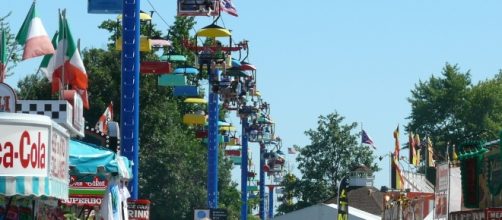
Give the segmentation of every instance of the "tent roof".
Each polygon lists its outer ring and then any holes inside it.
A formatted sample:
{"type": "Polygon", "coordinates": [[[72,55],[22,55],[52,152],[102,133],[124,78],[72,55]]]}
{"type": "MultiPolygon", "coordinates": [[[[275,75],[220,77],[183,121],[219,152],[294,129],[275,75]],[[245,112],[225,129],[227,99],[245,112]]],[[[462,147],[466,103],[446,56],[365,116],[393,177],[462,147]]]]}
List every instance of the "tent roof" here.
{"type": "Polygon", "coordinates": [[[105,172],[109,173],[113,173],[117,172],[123,177],[131,177],[132,170],[131,169],[131,162],[125,157],[116,155],[114,152],[109,149],[89,143],[82,142],[74,140],[70,140],[70,147],[69,154],[70,160],[69,162],[71,167],[74,167],[74,172],[82,174],[98,174],[98,167],[103,167],[105,172]]]}

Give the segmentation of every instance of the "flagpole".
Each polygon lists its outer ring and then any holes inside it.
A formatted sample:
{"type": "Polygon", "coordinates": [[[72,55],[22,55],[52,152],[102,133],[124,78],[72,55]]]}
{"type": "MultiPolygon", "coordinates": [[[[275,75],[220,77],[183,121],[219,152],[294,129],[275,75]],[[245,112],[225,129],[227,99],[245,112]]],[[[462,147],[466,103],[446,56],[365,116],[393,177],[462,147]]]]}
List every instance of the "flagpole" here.
{"type": "MultiPolygon", "coordinates": [[[[13,45],[10,49],[3,69],[4,70],[0,70],[0,82],[3,82],[4,80],[7,76],[6,71],[7,73],[7,69],[9,62],[9,58],[11,58],[16,47],[18,45],[16,41],[14,39],[14,43],[13,45]]],[[[5,39],[6,43],[6,47],[7,45],[7,39],[5,39]]],[[[3,32],[3,24],[1,28],[3,32]]]]}
{"type": "MultiPolygon", "coordinates": [[[[66,9],[64,9],[61,14],[61,10],[58,11],[60,11],[60,15],[62,18],[62,24],[61,22],[62,28],[62,37],[63,41],[62,48],[63,46],[62,53],[63,53],[62,60],[62,64],[61,85],[59,89],[60,89],[60,95],[59,99],[61,100],[64,99],[63,96],[63,91],[65,87],[65,67],[66,47],[66,35],[67,37],[66,29],[65,24],[66,26],[66,9]]],[[[57,56],[56,54],[56,58],[57,60],[57,56]]]]}

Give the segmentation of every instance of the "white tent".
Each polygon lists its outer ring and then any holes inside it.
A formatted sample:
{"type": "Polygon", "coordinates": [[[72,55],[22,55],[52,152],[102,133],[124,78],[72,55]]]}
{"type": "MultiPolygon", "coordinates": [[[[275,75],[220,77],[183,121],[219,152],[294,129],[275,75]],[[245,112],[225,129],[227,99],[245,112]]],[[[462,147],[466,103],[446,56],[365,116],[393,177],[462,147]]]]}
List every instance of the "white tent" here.
{"type": "MultiPolygon", "coordinates": [[[[278,216],[273,219],[276,220],[307,220],[305,219],[312,220],[331,220],[336,219],[337,214],[338,210],[336,204],[318,204],[309,207],[291,212],[284,215],[278,216]]],[[[349,206],[349,220],[380,220],[381,217],[361,210],[353,207],[349,206]]]]}

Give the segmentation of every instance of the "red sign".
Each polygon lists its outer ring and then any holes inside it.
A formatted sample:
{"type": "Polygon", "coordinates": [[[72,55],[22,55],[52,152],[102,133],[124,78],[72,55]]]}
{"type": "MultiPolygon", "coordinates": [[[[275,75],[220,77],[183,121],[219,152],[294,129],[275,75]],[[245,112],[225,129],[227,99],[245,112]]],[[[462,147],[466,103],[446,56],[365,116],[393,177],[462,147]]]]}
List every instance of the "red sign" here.
{"type": "Polygon", "coordinates": [[[9,85],[0,82],[0,112],[12,112],[12,113],[16,112],[15,106],[16,100],[16,96],[14,91],[9,85]]]}
{"type": "Polygon", "coordinates": [[[149,220],[149,216],[150,202],[149,200],[128,200],[128,202],[129,220],[149,220]]]}
{"type": "Polygon", "coordinates": [[[97,206],[101,205],[102,201],[102,198],[94,197],[89,197],[81,196],[83,197],[76,196],[72,196],[67,199],[68,200],[63,200],[62,203],[68,205],[90,206],[97,206]]]}
{"type": "Polygon", "coordinates": [[[502,208],[489,208],[485,209],[485,214],[486,220],[502,220],[502,208]]]}
{"type": "Polygon", "coordinates": [[[73,190],[74,188],[83,189],[100,189],[105,190],[107,186],[107,182],[106,179],[101,179],[97,176],[94,176],[91,181],[78,181],[77,176],[71,176],[70,181],[70,186],[73,190]]]}
{"type": "Polygon", "coordinates": [[[452,212],[451,211],[449,220],[468,220],[466,219],[473,220],[484,220],[485,215],[484,214],[483,210],[474,210],[470,211],[462,211],[452,212]]]}
{"type": "Polygon", "coordinates": [[[141,62],[140,68],[140,72],[144,74],[166,74],[171,73],[171,67],[169,62],[153,61],[143,61],[145,62],[141,62]]]}

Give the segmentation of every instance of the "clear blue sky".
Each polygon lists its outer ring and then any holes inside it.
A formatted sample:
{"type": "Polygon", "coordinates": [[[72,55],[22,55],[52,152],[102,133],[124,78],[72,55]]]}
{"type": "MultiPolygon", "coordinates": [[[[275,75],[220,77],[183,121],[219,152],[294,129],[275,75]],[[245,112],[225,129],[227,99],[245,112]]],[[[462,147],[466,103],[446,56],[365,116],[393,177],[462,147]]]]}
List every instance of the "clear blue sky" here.
{"type": "MultiPolygon", "coordinates": [[[[456,0],[364,1],[359,0],[347,1],[320,0],[316,1],[263,1],[233,0],[239,12],[238,18],[223,14],[224,25],[233,31],[234,40],[246,39],[250,41],[250,61],[258,67],[258,86],[264,98],[271,104],[273,117],[277,124],[277,131],[284,141],[285,148],[294,144],[305,146],[310,142],[303,132],[316,127],[317,117],[337,110],[349,122],[363,123],[364,128],[377,144],[377,155],[385,154],[393,149],[392,133],[398,124],[403,125],[407,123],[406,117],[410,115],[410,106],[406,99],[410,96],[410,91],[419,80],[426,80],[432,75],[439,75],[445,63],[459,64],[462,70],[471,70],[473,82],[493,77],[502,66],[502,1],[495,0],[475,1],[456,0]]],[[[114,15],[86,14],[87,0],[38,0],[38,11],[50,36],[57,30],[57,8],[67,8],[68,17],[74,36],[82,39],[82,47],[105,47],[108,35],[96,27],[106,18],[116,19],[114,15]]],[[[9,19],[13,30],[18,31],[32,1],[26,0],[11,1],[1,0],[5,3],[0,9],[0,17],[12,10],[13,14],[9,19]]],[[[162,17],[172,24],[176,11],[176,1],[150,0],[162,17]]],[[[18,79],[35,71],[41,59],[21,62],[15,70],[16,75],[6,80],[14,86],[18,79]]],[[[376,174],[376,186],[389,185],[389,169],[388,160],[379,163],[382,170],[376,174]]],[[[158,15],[154,15],[154,21],[163,31],[168,27],[159,19],[158,15]]],[[[209,24],[211,18],[199,17],[199,27],[209,24]]],[[[142,0],[142,10],[150,11],[151,7],[146,0],[142,0]]],[[[407,141],[406,133],[401,131],[401,144],[407,141]]],[[[259,159],[255,152],[254,158],[259,159]]]]}

